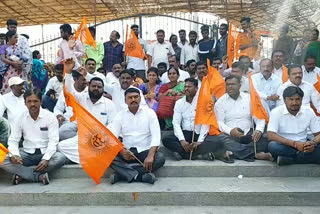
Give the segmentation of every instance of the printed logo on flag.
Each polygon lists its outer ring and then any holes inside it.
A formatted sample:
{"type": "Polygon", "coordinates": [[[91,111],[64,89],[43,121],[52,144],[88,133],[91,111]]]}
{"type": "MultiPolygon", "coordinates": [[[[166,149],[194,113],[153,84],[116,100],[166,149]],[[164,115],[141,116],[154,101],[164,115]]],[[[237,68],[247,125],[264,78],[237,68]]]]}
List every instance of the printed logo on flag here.
{"type": "Polygon", "coordinates": [[[127,42],[128,44],[127,45],[128,51],[134,50],[136,47],[136,43],[133,39],[129,39],[127,42]]]}
{"type": "Polygon", "coordinates": [[[92,136],[90,140],[92,146],[98,149],[103,149],[106,145],[105,139],[104,138],[102,134],[98,133],[93,135],[92,136]]]}

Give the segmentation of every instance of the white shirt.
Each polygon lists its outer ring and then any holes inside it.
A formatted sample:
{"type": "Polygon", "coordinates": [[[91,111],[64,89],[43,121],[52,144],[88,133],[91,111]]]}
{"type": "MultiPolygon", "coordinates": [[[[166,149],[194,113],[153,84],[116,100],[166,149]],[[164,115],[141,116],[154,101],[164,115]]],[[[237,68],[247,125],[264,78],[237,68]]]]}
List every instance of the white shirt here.
{"type": "Polygon", "coordinates": [[[188,42],[187,39],[183,45],[181,41],[177,43],[177,44],[181,49],[188,45],[188,42]]]}
{"type": "Polygon", "coordinates": [[[120,84],[119,82],[119,78],[115,76],[112,72],[108,72],[106,76],[106,84],[113,84],[117,83],[115,84],[120,84]]]}
{"type": "MultiPolygon", "coordinates": [[[[70,121],[70,119],[73,115],[73,111],[72,107],[66,105],[64,94],[65,93],[61,93],[54,108],[53,112],[56,116],[59,115],[63,115],[66,121],[70,121]]],[[[83,91],[83,92],[87,92],[88,90],[87,86],[83,91]]],[[[79,91],[78,93],[80,93],[79,91]]]]}
{"type": "Polygon", "coordinates": [[[74,89],[73,84],[72,78],[70,74],[66,74],[65,79],[65,84],[67,89],[75,98],[79,103],[81,105],[103,124],[107,125],[111,123],[116,113],[116,109],[114,103],[110,100],[102,96],[96,103],[92,103],[88,92],[78,92],[74,89]]]}
{"type": "MultiPolygon", "coordinates": [[[[317,110],[317,112],[320,112],[320,95],[316,90],[314,87],[314,86],[307,82],[304,81],[303,80],[299,86],[303,91],[304,93],[302,104],[308,107],[310,107],[310,103],[312,102],[312,103],[315,107],[317,110]]],[[[283,97],[283,92],[286,88],[290,86],[293,86],[298,87],[289,80],[286,82],[278,88],[277,95],[279,95],[280,99],[277,102],[277,106],[283,105],[284,104],[283,97]]]]}
{"type": "Polygon", "coordinates": [[[276,105],[276,101],[268,100],[267,101],[267,97],[272,95],[276,95],[277,93],[278,88],[282,85],[282,80],[277,77],[276,75],[272,74],[271,74],[270,78],[266,80],[262,74],[263,73],[259,73],[252,75],[252,81],[253,85],[261,99],[265,101],[268,105],[270,109],[274,108],[276,105]]]}
{"type": "Polygon", "coordinates": [[[302,106],[296,116],[289,113],[285,105],[281,105],[274,109],[271,113],[269,122],[267,130],[268,131],[274,132],[287,139],[300,142],[306,142],[307,138],[308,130],[310,129],[312,133],[316,133],[320,131],[320,126],[319,121],[316,116],[313,110],[307,107],[302,106]]]}
{"type": "Polygon", "coordinates": [[[3,116],[4,112],[7,111],[8,119],[9,125],[10,123],[11,128],[14,123],[15,119],[22,113],[26,111],[27,111],[27,107],[25,106],[25,102],[23,96],[17,97],[14,95],[12,91],[0,97],[0,116],[3,116]]]}
{"type": "Polygon", "coordinates": [[[301,79],[313,85],[318,81],[317,77],[317,73],[320,77],[320,68],[318,67],[314,67],[316,68],[312,71],[310,72],[309,73],[306,69],[304,65],[302,67],[303,74],[303,78],[301,79]]]}
{"type": "MultiPolygon", "coordinates": [[[[146,65],[145,60],[144,60],[140,58],[128,56],[127,59],[127,69],[134,68],[132,69],[139,70],[146,70],[146,65]]],[[[144,39],[140,38],[139,37],[139,42],[141,45],[145,53],[147,52],[147,43],[144,39]]],[[[124,44],[123,51],[125,51],[125,46],[124,44]]]]}
{"type": "Polygon", "coordinates": [[[152,43],[149,48],[147,54],[151,56],[152,56],[152,66],[156,68],[159,63],[163,62],[167,64],[167,67],[169,67],[168,57],[168,53],[171,53],[173,56],[175,53],[172,47],[171,43],[165,42],[165,41],[161,44],[157,41],[153,43],[152,43]]]}
{"type": "MultiPolygon", "coordinates": [[[[240,92],[239,96],[236,101],[227,94],[227,93],[220,97],[216,103],[214,108],[220,130],[229,135],[230,135],[232,129],[237,127],[242,129],[246,135],[253,126],[251,110],[250,95],[246,93],[240,92]]],[[[263,133],[265,125],[265,119],[259,119],[252,117],[256,125],[256,129],[263,133]]]]}
{"type": "Polygon", "coordinates": [[[240,92],[243,92],[250,93],[250,90],[248,78],[244,76],[242,76],[240,82],[241,85],[240,92]]]}
{"type": "Polygon", "coordinates": [[[181,53],[180,60],[180,64],[185,65],[189,60],[193,59],[197,62],[199,61],[198,50],[198,44],[195,44],[193,48],[189,43],[188,45],[186,45],[182,48],[181,53]]]}
{"type": "Polygon", "coordinates": [[[26,111],[19,116],[15,122],[10,136],[8,142],[8,148],[12,155],[16,155],[20,156],[19,149],[19,142],[22,136],[24,137],[23,145],[22,149],[27,153],[34,154],[36,149],[40,149],[42,154],[45,155],[41,158],[45,160],[50,160],[50,159],[57,149],[57,145],[59,141],[59,128],[58,121],[55,115],[45,109],[40,108],[40,112],[38,118],[34,121],[31,117],[28,111],[26,111]]]}
{"type": "MultiPolygon", "coordinates": [[[[190,78],[190,74],[186,71],[179,69],[179,77],[178,81],[184,82],[186,80],[184,79],[190,78]]],[[[169,83],[170,81],[168,76],[168,72],[165,72],[160,78],[162,83],[165,84],[165,83],[169,83]]]]}
{"type": "MultiPolygon", "coordinates": [[[[175,136],[180,140],[178,141],[185,140],[182,130],[191,131],[193,131],[195,122],[194,124],[197,104],[198,96],[194,97],[192,103],[187,102],[185,97],[182,98],[177,101],[174,108],[174,112],[172,124],[173,124],[174,132],[175,136]]],[[[209,130],[209,126],[205,125],[196,125],[194,130],[196,134],[200,134],[198,140],[198,142],[203,142],[209,130]]]]}
{"type": "MultiPolygon", "coordinates": [[[[126,90],[125,90],[121,88],[120,84],[107,84],[105,88],[107,93],[111,95],[112,96],[112,100],[117,110],[117,111],[122,110],[128,108],[128,107],[125,101],[125,96],[124,94],[126,90]]],[[[130,87],[138,89],[140,91],[141,101],[140,105],[146,105],[146,103],[142,92],[140,89],[133,86],[128,86],[130,87]]]]}
{"type": "Polygon", "coordinates": [[[46,93],[51,89],[55,91],[56,93],[56,98],[58,98],[60,94],[63,90],[63,82],[61,82],[57,79],[56,75],[55,77],[51,78],[48,83],[46,87],[46,89],[45,93],[46,93]]]}
{"type": "Polygon", "coordinates": [[[274,66],[274,70],[273,70],[275,75],[281,80],[282,80],[283,71],[282,67],[284,66],[282,66],[278,69],[277,70],[274,66]]]}
{"type": "Polygon", "coordinates": [[[139,153],[146,150],[150,149],[152,147],[160,145],[161,133],[159,124],[158,119],[155,112],[147,106],[142,106],[140,105],[139,109],[135,115],[130,112],[128,108],[121,110],[116,116],[113,122],[108,127],[115,136],[118,137],[121,135],[123,139],[123,143],[126,148],[130,148],[135,147],[139,153]]]}

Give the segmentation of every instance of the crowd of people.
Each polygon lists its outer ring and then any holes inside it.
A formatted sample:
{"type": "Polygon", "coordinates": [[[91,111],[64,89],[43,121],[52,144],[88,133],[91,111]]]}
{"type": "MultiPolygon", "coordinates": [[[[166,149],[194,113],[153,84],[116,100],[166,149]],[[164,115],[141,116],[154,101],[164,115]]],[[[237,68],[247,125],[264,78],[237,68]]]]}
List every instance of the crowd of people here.
{"type": "MultiPolygon", "coordinates": [[[[177,161],[184,159],[201,160],[218,160],[233,164],[235,159],[252,162],[256,159],[274,161],[279,165],[310,163],[320,163],[320,126],[319,122],[320,104],[320,75],[320,50],[319,31],[315,29],[306,29],[301,40],[295,41],[288,35],[289,29],[288,25],[281,26],[279,38],[275,39],[271,58],[260,58],[262,43],[259,33],[251,27],[251,18],[245,17],[240,20],[242,31],[234,41],[239,49],[239,57],[229,68],[228,45],[228,24],[221,24],[219,29],[220,37],[216,40],[210,37],[209,25],[201,27],[202,40],[196,31],[179,30],[178,35],[171,35],[168,43],[165,39],[165,32],[161,29],[156,32],[157,41],[150,45],[139,36],[139,26],[135,24],[131,27],[147,57],[143,59],[124,55],[125,45],[119,42],[120,34],[116,31],[111,32],[110,41],[103,43],[96,42],[96,48],[75,39],[70,24],[60,25],[61,39],[58,55],[53,66],[44,62],[39,51],[31,51],[26,38],[17,33],[17,21],[11,19],[7,21],[6,43],[1,47],[0,72],[1,81],[0,110],[0,142],[9,149],[8,155],[0,167],[13,174],[11,183],[18,184],[23,180],[49,184],[48,173],[66,164],[79,164],[77,120],[72,121],[73,113],[72,108],[66,104],[63,86],[91,114],[121,140],[125,147],[112,162],[111,167],[114,171],[110,178],[111,184],[121,181],[155,183],[154,171],[165,165],[165,156],[158,150],[161,144],[170,151],[177,161]],[[225,94],[218,98],[216,94],[212,93],[214,104],[209,110],[215,113],[220,134],[211,134],[210,125],[196,125],[195,121],[198,99],[203,80],[207,75],[211,65],[225,81],[225,94]],[[269,118],[260,120],[252,114],[249,77],[269,118]]],[[[90,34],[95,38],[95,27],[89,27],[90,34]]]]}

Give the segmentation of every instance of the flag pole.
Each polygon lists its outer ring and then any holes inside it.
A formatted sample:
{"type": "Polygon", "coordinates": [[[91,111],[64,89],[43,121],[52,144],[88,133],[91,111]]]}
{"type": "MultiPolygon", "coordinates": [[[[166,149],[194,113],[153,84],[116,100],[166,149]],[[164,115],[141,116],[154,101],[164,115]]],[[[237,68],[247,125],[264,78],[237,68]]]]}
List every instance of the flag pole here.
{"type": "MultiPolygon", "coordinates": [[[[193,128],[192,138],[192,142],[191,143],[195,142],[194,141],[195,129],[195,124],[193,128]]],[[[189,160],[193,159],[192,158],[193,150],[191,150],[190,153],[189,160]]]]}
{"type": "Polygon", "coordinates": [[[131,153],[132,156],[143,166],[145,165],[134,155],[131,151],[124,147],[124,149],[131,153]]]}

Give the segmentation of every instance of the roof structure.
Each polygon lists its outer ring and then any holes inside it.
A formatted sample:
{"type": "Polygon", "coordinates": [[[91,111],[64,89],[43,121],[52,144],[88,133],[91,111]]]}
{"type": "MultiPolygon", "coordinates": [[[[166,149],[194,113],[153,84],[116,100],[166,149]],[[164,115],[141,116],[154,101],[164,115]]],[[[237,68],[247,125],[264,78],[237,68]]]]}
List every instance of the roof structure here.
{"type": "Polygon", "coordinates": [[[308,19],[317,11],[320,6],[320,0],[13,0],[0,0],[0,26],[4,27],[7,19],[12,18],[17,19],[20,25],[31,25],[55,23],[79,23],[82,16],[86,16],[89,22],[94,22],[96,13],[96,19],[97,23],[113,19],[141,13],[156,14],[169,14],[175,12],[203,12],[212,13],[233,22],[237,25],[242,16],[248,16],[252,18],[252,25],[260,30],[274,30],[279,28],[279,26],[285,23],[292,27],[296,33],[301,33],[302,29],[306,27],[313,27],[316,25],[308,19]]]}

